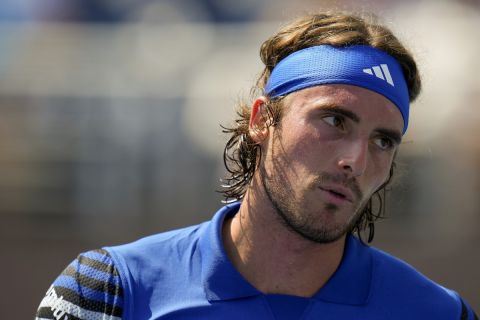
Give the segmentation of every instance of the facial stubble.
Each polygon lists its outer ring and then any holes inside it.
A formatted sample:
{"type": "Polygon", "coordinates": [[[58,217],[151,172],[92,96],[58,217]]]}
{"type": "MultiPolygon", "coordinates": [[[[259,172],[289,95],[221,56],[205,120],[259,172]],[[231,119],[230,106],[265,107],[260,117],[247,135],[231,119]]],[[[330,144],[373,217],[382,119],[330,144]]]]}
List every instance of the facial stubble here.
{"type": "MultiPolygon", "coordinates": [[[[324,203],[322,208],[309,213],[303,208],[307,206],[306,199],[298,199],[294,198],[294,191],[291,185],[288,181],[279,181],[274,177],[269,178],[263,166],[258,169],[260,169],[260,177],[263,188],[281,223],[292,232],[297,234],[306,240],[321,244],[332,243],[339,239],[347,233],[351,231],[362,214],[365,203],[359,204],[359,200],[363,198],[361,192],[355,183],[349,183],[349,187],[355,195],[355,197],[358,201],[354,201],[354,205],[352,209],[354,212],[348,222],[332,226],[318,225],[319,214],[330,215],[336,215],[340,210],[338,206],[332,203],[324,203]]],[[[338,183],[339,177],[335,177],[324,172],[308,186],[307,190],[317,188],[319,183],[326,182],[334,182],[338,183]]]]}

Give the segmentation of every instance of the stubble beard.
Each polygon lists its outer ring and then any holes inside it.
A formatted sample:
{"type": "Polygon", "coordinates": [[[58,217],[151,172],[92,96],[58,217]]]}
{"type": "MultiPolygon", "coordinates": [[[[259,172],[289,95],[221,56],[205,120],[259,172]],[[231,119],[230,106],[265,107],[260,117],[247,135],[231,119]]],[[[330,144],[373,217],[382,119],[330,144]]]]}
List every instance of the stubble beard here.
{"type": "MultiPolygon", "coordinates": [[[[268,179],[264,168],[260,168],[261,181],[266,194],[282,224],[291,231],[299,235],[306,240],[320,244],[328,244],[336,241],[352,230],[362,213],[365,205],[356,203],[352,209],[354,212],[351,218],[347,223],[330,226],[324,225],[319,225],[319,216],[316,214],[305,212],[304,205],[306,199],[296,199],[291,186],[287,185],[286,181],[280,182],[273,179],[268,179]]],[[[340,209],[337,205],[330,203],[326,203],[317,211],[322,211],[326,214],[336,214],[340,209]]],[[[325,180],[332,179],[329,175],[325,174],[317,180],[325,180]]],[[[358,195],[361,196],[360,190],[358,195]]]]}

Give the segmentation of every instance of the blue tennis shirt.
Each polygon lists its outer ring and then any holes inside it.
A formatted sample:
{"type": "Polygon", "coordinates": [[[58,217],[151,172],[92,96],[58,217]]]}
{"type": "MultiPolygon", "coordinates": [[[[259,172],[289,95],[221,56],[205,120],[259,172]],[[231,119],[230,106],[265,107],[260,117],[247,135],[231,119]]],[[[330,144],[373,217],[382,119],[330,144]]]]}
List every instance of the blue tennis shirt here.
{"type": "Polygon", "coordinates": [[[211,221],[195,226],[151,236],[129,244],[106,248],[118,271],[123,288],[123,319],[139,320],[146,319],[279,319],[400,319],[474,319],[473,311],[457,294],[431,281],[407,264],[377,249],[363,245],[354,236],[348,236],[343,258],[339,267],[323,288],[311,298],[306,298],[284,295],[263,294],[246,281],[230,262],[225,252],[221,236],[222,225],[225,219],[236,214],[240,206],[236,203],[224,207],[217,212],[211,221]]]}

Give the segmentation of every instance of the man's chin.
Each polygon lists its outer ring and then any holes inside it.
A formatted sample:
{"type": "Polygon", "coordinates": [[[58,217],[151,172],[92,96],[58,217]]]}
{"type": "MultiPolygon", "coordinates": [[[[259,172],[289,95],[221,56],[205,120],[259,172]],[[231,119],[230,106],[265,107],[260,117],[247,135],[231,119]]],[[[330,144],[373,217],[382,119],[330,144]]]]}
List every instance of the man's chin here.
{"type": "Polygon", "coordinates": [[[291,227],[292,230],[303,238],[312,242],[320,244],[327,244],[332,243],[337,241],[346,235],[351,229],[349,225],[337,225],[327,226],[324,224],[321,226],[316,227],[312,226],[296,226],[298,227],[292,226],[291,227]]]}

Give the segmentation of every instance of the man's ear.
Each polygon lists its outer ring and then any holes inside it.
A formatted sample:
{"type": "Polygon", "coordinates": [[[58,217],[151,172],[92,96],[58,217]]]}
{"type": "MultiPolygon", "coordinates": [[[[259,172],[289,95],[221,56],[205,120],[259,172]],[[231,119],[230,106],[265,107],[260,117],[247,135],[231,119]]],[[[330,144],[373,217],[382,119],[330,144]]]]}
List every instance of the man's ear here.
{"type": "Polygon", "coordinates": [[[256,99],[252,104],[249,125],[249,134],[253,141],[257,143],[261,143],[268,135],[268,131],[269,131],[267,123],[269,121],[267,111],[264,109],[268,101],[268,97],[262,96],[256,99]]]}

